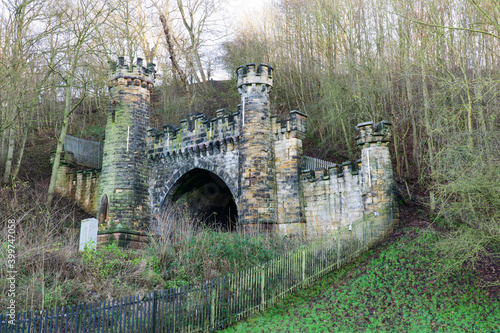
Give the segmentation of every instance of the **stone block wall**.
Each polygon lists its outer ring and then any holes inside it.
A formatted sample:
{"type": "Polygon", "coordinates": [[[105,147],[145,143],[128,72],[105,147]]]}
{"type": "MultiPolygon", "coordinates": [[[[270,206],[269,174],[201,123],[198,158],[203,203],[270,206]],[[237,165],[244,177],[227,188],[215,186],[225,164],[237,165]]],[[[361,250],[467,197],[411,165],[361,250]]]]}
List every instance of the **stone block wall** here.
{"type": "Polygon", "coordinates": [[[341,227],[352,223],[360,219],[363,215],[363,208],[362,191],[358,166],[347,162],[340,166],[336,165],[327,169],[317,170],[303,170],[301,177],[301,183],[303,190],[303,196],[304,212],[307,222],[307,233],[310,235],[322,234],[333,231],[341,227]]]}
{"type": "Polygon", "coordinates": [[[67,164],[61,164],[58,169],[55,189],[56,193],[73,201],[89,214],[96,214],[98,204],[97,193],[100,182],[100,170],[95,169],[82,171],[76,171],[67,164]]]}
{"type": "Polygon", "coordinates": [[[240,124],[240,112],[229,113],[223,109],[216,111],[216,117],[212,119],[201,113],[195,113],[188,115],[186,119],[180,121],[180,126],[165,125],[161,131],[156,129],[149,129],[147,140],[148,148],[147,157],[150,169],[149,186],[149,204],[153,215],[160,213],[171,198],[178,180],[191,170],[200,169],[209,171],[216,176],[211,179],[212,189],[218,191],[228,187],[233,196],[234,200],[238,204],[238,179],[240,124]]]}
{"type": "Polygon", "coordinates": [[[149,180],[149,203],[153,217],[157,214],[163,211],[171,198],[178,180],[187,173],[193,170],[198,169],[207,170],[217,176],[210,179],[213,188],[216,192],[227,187],[232,194],[236,204],[238,204],[238,172],[239,152],[235,144],[227,144],[223,141],[221,145],[217,145],[212,149],[188,149],[181,153],[163,153],[149,154],[149,161],[151,169],[149,180]]]}
{"type": "Polygon", "coordinates": [[[354,163],[346,162],[340,166],[336,165],[326,169],[302,171],[301,182],[303,198],[302,202],[305,216],[307,233],[311,235],[326,233],[351,224],[363,218],[370,217],[370,222],[382,226],[387,219],[391,220],[398,214],[394,201],[394,182],[388,144],[391,138],[390,123],[384,121],[376,124],[370,122],[358,124],[356,128],[359,134],[356,140],[358,145],[362,148],[361,159],[354,163]]]}

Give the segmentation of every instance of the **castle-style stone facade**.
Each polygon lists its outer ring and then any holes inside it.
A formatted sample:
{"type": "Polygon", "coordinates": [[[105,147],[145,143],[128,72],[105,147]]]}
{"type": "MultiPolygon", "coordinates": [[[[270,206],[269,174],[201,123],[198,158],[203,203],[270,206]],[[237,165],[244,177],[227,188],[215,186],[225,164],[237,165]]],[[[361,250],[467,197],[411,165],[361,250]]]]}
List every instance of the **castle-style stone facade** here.
{"type": "MultiPolygon", "coordinates": [[[[357,126],[357,144],[362,148],[361,159],[356,162],[346,162],[340,165],[303,156],[302,141],[307,131],[305,114],[291,110],[288,120],[280,121],[270,112],[269,97],[272,87],[273,69],[267,65],[248,64],[237,69],[237,87],[242,99],[237,112],[232,114],[218,110],[215,118],[209,119],[203,114],[191,114],[177,126],[167,125],[160,129],[149,129],[150,96],[153,90],[154,67],[143,68],[141,59],[136,65],[127,66],[121,57],[119,63],[111,65],[110,78],[111,102],[107,122],[103,161],[98,196],[94,201],[100,222],[100,241],[120,240],[132,246],[145,240],[145,233],[152,219],[169,209],[171,201],[181,202],[197,214],[209,210],[213,216],[217,215],[227,229],[252,230],[267,230],[285,234],[305,233],[310,234],[322,234],[350,224],[366,216],[378,216],[382,219],[391,218],[395,214],[393,192],[394,183],[388,145],[391,138],[390,122],[362,123],[357,126]]],[[[71,183],[63,171],[59,188],[64,189],[64,183],[71,183]]]]}

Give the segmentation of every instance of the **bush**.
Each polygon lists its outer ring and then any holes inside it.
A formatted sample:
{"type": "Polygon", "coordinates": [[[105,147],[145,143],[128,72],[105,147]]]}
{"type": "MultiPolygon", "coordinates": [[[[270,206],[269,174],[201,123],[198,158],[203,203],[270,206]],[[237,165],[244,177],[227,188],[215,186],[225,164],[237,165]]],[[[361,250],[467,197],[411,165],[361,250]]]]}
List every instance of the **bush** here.
{"type": "Polygon", "coordinates": [[[433,188],[436,192],[438,208],[436,220],[444,220],[451,232],[435,244],[442,254],[440,257],[444,264],[445,272],[455,272],[463,268],[467,263],[471,268],[478,259],[486,257],[499,258],[500,231],[500,157],[498,153],[500,146],[500,131],[492,131],[484,135],[473,133],[450,135],[447,144],[443,148],[437,160],[437,166],[436,183],[433,188]]]}

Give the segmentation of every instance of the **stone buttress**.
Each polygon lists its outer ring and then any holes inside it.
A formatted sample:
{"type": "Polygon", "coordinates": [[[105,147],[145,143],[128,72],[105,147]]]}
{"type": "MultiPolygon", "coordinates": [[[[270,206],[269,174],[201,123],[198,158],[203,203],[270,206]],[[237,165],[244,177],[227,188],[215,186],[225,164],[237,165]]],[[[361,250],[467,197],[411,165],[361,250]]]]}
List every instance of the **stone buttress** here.
{"type": "Polygon", "coordinates": [[[302,233],[306,222],[302,202],[303,198],[300,180],[300,173],[302,166],[303,152],[302,143],[307,131],[307,116],[299,111],[294,110],[289,113],[289,118],[283,121],[277,121],[277,117],[272,117],[272,128],[274,139],[274,168],[276,176],[276,180],[277,196],[276,195],[277,216],[279,233],[284,234],[293,234],[302,233]]]}
{"type": "Polygon", "coordinates": [[[142,59],[138,58],[137,63],[130,66],[126,65],[122,56],[117,64],[112,62],[110,68],[109,81],[111,100],[107,119],[102,171],[99,192],[99,203],[98,218],[100,223],[99,228],[99,242],[116,241],[121,245],[137,246],[146,239],[144,232],[148,229],[150,219],[148,195],[148,175],[146,154],[147,148],[147,130],[149,126],[150,106],[150,96],[153,92],[154,76],[154,64],[149,64],[147,68],[143,67],[142,59]]]}

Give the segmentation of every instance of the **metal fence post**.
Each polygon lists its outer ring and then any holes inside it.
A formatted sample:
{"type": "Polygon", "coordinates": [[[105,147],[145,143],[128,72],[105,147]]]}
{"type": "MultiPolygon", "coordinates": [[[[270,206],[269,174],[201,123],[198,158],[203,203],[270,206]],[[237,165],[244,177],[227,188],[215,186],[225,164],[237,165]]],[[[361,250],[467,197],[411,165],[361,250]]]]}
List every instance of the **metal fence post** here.
{"type": "Polygon", "coordinates": [[[342,233],[338,232],[337,237],[337,268],[341,267],[340,266],[340,247],[341,249],[340,242],[340,238],[341,234],[342,233]]]}
{"type": "Polygon", "coordinates": [[[152,294],[153,307],[152,312],[152,333],[156,332],[156,324],[157,306],[157,302],[158,298],[156,294],[158,292],[154,291],[152,294]]]}
{"type": "Polygon", "coordinates": [[[305,275],[306,261],[305,263],[306,259],[306,254],[304,249],[302,252],[302,280],[304,283],[305,279],[305,275]]]}
{"type": "Polygon", "coordinates": [[[211,286],[212,287],[211,294],[211,328],[214,329],[215,327],[215,290],[213,281],[212,279],[211,286]]]}
{"type": "Polygon", "coordinates": [[[265,291],[264,293],[265,285],[265,270],[264,265],[262,265],[261,272],[261,310],[263,310],[265,305],[265,291]]]}

